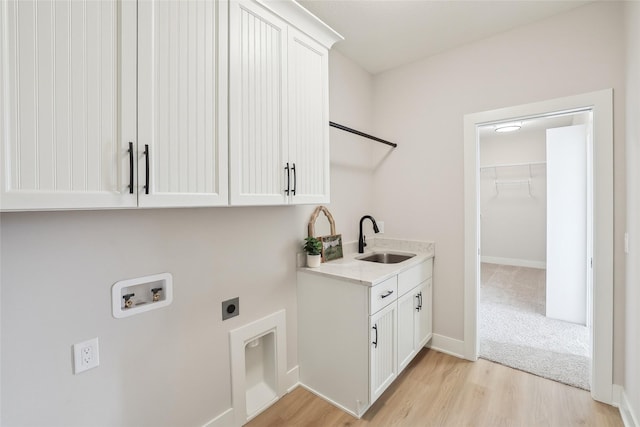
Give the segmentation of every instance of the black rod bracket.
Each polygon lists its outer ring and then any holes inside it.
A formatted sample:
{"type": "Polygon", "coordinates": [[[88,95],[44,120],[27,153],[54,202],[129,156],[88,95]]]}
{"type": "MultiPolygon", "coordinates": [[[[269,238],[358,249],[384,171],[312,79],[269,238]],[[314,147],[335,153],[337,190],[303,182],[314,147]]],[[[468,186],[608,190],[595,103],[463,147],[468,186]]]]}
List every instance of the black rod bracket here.
{"type": "Polygon", "coordinates": [[[370,139],[396,148],[398,144],[391,142],[387,141],[365,133],[359,131],[330,121],[329,124],[332,127],[348,132],[370,139]]]}

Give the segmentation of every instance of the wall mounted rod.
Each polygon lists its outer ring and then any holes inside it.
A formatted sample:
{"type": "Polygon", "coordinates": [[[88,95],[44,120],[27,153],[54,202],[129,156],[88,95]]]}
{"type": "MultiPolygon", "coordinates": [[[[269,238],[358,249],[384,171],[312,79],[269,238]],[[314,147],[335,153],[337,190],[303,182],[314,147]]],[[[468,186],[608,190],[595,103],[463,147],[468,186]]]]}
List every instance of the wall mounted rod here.
{"type": "Polygon", "coordinates": [[[397,148],[397,144],[376,137],[359,131],[330,121],[329,124],[332,127],[358,135],[393,147],[393,148],[397,148]]]}

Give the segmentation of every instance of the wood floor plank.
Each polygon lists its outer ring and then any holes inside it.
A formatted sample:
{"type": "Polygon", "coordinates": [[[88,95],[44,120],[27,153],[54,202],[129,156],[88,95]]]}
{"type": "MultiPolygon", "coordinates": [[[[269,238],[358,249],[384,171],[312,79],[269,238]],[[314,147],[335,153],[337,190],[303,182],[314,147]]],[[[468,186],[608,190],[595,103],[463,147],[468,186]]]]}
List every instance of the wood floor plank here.
{"type": "Polygon", "coordinates": [[[546,426],[555,427],[585,426],[602,427],[624,427],[617,408],[594,401],[589,392],[481,359],[476,362],[471,362],[428,349],[423,349],[401,375],[359,420],[337,408],[302,387],[298,387],[271,407],[248,423],[247,427],[307,427],[348,426],[421,427],[436,426],[513,427],[517,426],[528,427],[546,426]]]}

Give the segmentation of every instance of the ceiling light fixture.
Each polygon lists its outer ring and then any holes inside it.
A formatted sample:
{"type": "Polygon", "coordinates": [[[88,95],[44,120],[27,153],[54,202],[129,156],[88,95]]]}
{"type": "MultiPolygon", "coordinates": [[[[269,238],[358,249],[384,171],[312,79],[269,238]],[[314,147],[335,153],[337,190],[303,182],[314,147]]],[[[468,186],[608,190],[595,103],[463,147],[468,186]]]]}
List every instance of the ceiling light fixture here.
{"type": "Polygon", "coordinates": [[[512,123],[507,123],[495,126],[495,131],[500,133],[507,132],[511,132],[519,130],[522,126],[522,122],[516,122],[512,123]]]}

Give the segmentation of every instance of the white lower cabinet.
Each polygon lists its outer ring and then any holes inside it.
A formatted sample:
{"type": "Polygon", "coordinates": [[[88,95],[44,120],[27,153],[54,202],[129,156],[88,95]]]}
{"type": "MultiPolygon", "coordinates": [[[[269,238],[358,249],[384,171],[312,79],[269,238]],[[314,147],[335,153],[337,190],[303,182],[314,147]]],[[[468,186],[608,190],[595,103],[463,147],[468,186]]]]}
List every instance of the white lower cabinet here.
{"type": "Polygon", "coordinates": [[[416,330],[415,332],[416,314],[419,306],[417,292],[409,292],[398,299],[397,309],[398,313],[398,362],[400,371],[406,367],[416,353],[416,330]]]}
{"type": "Polygon", "coordinates": [[[422,348],[433,336],[432,321],[432,304],[433,298],[432,296],[433,292],[432,279],[431,277],[419,286],[420,308],[416,314],[418,319],[416,323],[416,340],[418,349],[422,348]]]}
{"type": "Polygon", "coordinates": [[[397,321],[397,308],[394,302],[370,317],[370,351],[369,355],[370,383],[370,402],[375,401],[397,377],[396,349],[397,321]]]}
{"type": "Polygon", "coordinates": [[[302,270],[298,272],[298,350],[300,383],[306,388],[356,417],[361,417],[397,377],[419,351],[431,339],[432,271],[433,260],[429,259],[372,286],[363,285],[337,277],[322,276],[302,270]]]}
{"type": "Polygon", "coordinates": [[[398,373],[404,369],[417,353],[432,337],[431,293],[432,285],[432,279],[430,278],[398,298],[398,373]]]}

